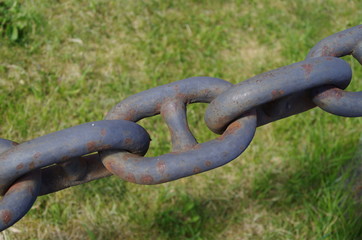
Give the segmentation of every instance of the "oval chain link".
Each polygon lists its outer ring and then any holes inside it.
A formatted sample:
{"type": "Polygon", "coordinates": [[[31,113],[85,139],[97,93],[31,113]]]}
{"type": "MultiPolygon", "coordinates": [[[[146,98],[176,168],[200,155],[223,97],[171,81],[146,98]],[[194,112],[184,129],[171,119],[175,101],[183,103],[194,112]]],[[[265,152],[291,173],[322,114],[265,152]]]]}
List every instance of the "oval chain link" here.
{"type": "MultiPolygon", "coordinates": [[[[263,111],[259,110],[258,118],[264,118],[263,124],[269,121],[267,105],[262,106],[263,104],[270,103],[281,98],[290,96],[292,94],[311,89],[318,86],[333,84],[342,88],[347,87],[351,79],[352,72],[348,63],[341,59],[330,57],[320,57],[318,58],[313,58],[261,74],[241,82],[218,96],[216,99],[211,102],[206,111],[205,118],[206,124],[213,132],[218,133],[222,132],[228,124],[239,117],[247,111],[256,107],[263,109],[263,111]]],[[[282,111],[287,115],[291,112],[299,111],[301,109],[294,109],[292,104],[286,103],[280,106],[283,107],[282,111]]],[[[301,107],[306,108],[304,104],[301,107]]],[[[279,118],[284,117],[279,115],[279,118]]]]}
{"type": "Polygon", "coordinates": [[[133,121],[137,121],[150,116],[161,114],[167,125],[171,133],[171,137],[173,148],[173,152],[155,157],[141,157],[125,152],[116,152],[112,151],[101,153],[102,160],[106,168],[111,172],[117,175],[124,180],[141,184],[156,184],[170,181],[210,170],[223,165],[236,158],[244,151],[251,141],[254,135],[256,126],[256,115],[255,111],[248,112],[232,123],[230,125],[220,138],[204,143],[198,144],[196,140],[189,129],[186,114],[186,105],[190,103],[203,102],[209,102],[233,85],[221,79],[206,77],[194,77],[158,87],[136,94],[124,100],[115,106],[106,117],[106,119],[124,119],[133,121]]]}

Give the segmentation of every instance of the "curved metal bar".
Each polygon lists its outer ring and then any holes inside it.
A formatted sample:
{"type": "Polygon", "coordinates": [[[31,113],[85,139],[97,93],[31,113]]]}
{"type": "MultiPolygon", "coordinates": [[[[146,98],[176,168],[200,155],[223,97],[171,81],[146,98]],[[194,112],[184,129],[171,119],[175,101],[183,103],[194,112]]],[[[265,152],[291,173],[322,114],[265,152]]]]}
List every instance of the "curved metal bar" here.
{"type": "MultiPolygon", "coordinates": [[[[14,184],[8,189],[3,197],[0,201],[0,231],[2,231],[16,223],[19,220],[29,211],[36,199],[38,195],[40,188],[41,183],[40,180],[40,171],[36,170],[27,174],[16,180],[14,184]]],[[[0,153],[5,151],[17,145],[17,143],[4,139],[0,139],[0,153]]]]}
{"type": "Polygon", "coordinates": [[[208,127],[215,133],[221,133],[229,123],[240,117],[241,114],[251,109],[276,100],[301,91],[328,84],[336,85],[340,88],[344,88],[349,84],[352,74],[351,69],[348,63],[341,59],[330,57],[322,57],[318,58],[313,58],[261,74],[240,83],[221,94],[217,98],[211,102],[206,111],[205,120],[208,127]]]}
{"type": "Polygon", "coordinates": [[[155,157],[141,157],[131,154],[123,152],[116,152],[108,151],[101,154],[103,163],[107,169],[124,180],[140,184],[157,184],[175,180],[181,178],[207,171],[221,166],[238,157],[247,147],[253,138],[256,128],[256,115],[255,110],[246,114],[234,122],[230,124],[222,136],[214,140],[196,145],[190,149],[180,152],[174,152],[155,157]]]}
{"type": "Polygon", "coordinates": [[[362,92],[350,92],[342,90],[333,86],[324,86],[326,87],[321,87],[313,90],[312,92],[314,97],[313,100],[315,104],[316,104],[325,111],[339,116],[350,117],[358,117],[362,116],[362,92]]]}
{"type": "Polygon", "coordinates": [[[144,118],[153,116],[159,114],[163,104],[167,104],[171,100],[179,99],[181,101],[186,104],[200,102],[209,102],[217,96],[232,86],[232,84],[224,80],[210,77],[193,77],[187,79],[181,80],[168,84],[156,87],[133,95],[125,99],[116,105],[107,115],[105,119],[111,120],[116,119],[122,119],[136,122],[144,118]]]}
{"type": "Polygon", "coordinates": [[[147,132],[140,126],[132,122],[121,120],[104,120],[100,121],[87,123],[46,135],[18,145],[5,152],[0,155],[0,161],[2,165],[0,169],[0,191],[4,192],[9,185],[17,178],[32,170],[48,166],[57,163],[65,162],[71,158],[80,156],[97,151],[111,149],[115,149],[126,150],[136,154],[144,155],[148,150],[150,138],[147,132]]]}
{"type": "MultiPolygon", "coordinates": [[[[348,55],[352,55],[362,65],[362,24],[334,34],[322,40],[311,49],[306,59],[317,57],[326,56],[342,57],[348,55]]],[[[362,92],[350,92],[331,86],[326,86],[315,89],[312,93],[314,103],[324,110],[330,113],[341,116],[350,117],[358,117],[362,116],[362,92]]]]}
{"type": "MultiPolygon", "coordinates": [[[[352,54],[353,55],[356,53],[358,56],[360,54],[362,37],[362,24],[357,26],[353,27],[340,32],[336,33],[325,38],[319,42],[312,48],[308,54],[306,59],[325,56],[341,57],[352,54]]],[[[362,64],[362,58],[357,58],[358,61],[362,64]]]]}

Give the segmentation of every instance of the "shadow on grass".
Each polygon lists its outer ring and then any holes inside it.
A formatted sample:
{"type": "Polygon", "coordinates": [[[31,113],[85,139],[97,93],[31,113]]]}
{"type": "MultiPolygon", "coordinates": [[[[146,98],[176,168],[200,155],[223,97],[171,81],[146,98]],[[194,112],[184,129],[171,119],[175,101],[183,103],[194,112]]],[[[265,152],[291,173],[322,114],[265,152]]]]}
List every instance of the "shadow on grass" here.
{"type": "MultiPolygon", "coordinates": [[[[258,172],[255,177],[250,190],[248,197],[255,200],[261,205],[273,212],[280,214],[288,214],[298,209],[298,214],[306,219],[305,226],[314,227],[315,235],[319,239],[324,239],[327,237],[333,237],[333,239],[361,239],[362,235],[362,225],[361,221],[362,199],[361,191],[362,179],[362,151],[360,150],[355,153],[355,149],[352,150],[350,145],[342,144],[335,148],[329,148],[327,152],[323,150],[317,151],[305,152],[305,154],[299,155],[298,159],[292,159],[287,163],[283,163],[277,167],[270,166],[258,172]],[[287,167],[294,166],[292,170],[287,167]]],[[[298,154],[294,154],[291,156],[298,156],[298,154]]]]}
{"type": "Polygon", "coordinates": [[[189,195],[183,194],[175,196],[172,200],[170,199],[171,204],[157,213],[154,222],[154,227],[156,228],[159,235],[167,239],[212,239],[227,226],[227,223],[235,210],[235,205],[230,203],[231,199],[224,200],[212,199],[196,199],[189,195]]]}

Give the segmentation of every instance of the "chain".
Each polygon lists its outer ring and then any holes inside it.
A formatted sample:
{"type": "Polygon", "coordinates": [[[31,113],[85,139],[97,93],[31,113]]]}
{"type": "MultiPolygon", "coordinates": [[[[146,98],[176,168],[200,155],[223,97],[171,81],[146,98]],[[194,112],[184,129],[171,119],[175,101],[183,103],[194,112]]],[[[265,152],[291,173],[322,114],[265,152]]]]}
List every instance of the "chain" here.
{"type": "Polygon", "coordinates": [[[221,166],[238,157],[248,146],[252,140],[257,127],[306,111],[317,106],[330,113],[341,116],[352,117],[362,117],[362,92],[350,92],[344,91],[351,81],[352,72],[348,63],[339,58],[350,54],[362,64],[362,24],[332,35],[319,42],[309,53],[306,60],[276,69],[256,76],[234,85],[221,79],[209,77],[193,77],[150,89],[131,96],[117,104],[107,115],[105,120],[87,123],[53,133],[19,144],[10,140],[0,139],[0,191],[3,197],[0,202],[0,230],[4,230],[22,218],[29,210],[38,196],[47,194],[114,174],[127,181],[142,184],[159,184],[207,171],[221,166]],[[135,122],[160,113],[171,133],[172,152],[157,157],[144,157],[149,147],[150,137],[146,130],[135,122]],[[222,136],[204,143],[198,143],[189,129],[186,113],[186,105],[199,102],[209,103],[205,115],[205,121],[210,130],[222,136]]]}

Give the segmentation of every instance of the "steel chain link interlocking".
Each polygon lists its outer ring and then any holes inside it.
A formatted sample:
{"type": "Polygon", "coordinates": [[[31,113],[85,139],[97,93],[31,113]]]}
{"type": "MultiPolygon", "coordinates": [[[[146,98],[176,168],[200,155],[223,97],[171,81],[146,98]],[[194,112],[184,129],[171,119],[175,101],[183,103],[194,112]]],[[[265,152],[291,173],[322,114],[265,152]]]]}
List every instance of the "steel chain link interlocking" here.
{"type": "Polygon", "coordinates": [[[253,138],[256,127],[305,111],[317,106],[332,114],[349,117],[362,117],[362,92],[350,92],[344,91],[351,81],[352,72],[348,63],[338,57],[350,54],[362,64],[362,24],[332,35],[319,42],[309,53],[306,60],[258,75],[235,85],[221,79],[206,77],[193,77],[154,88],[131,96],[118,104],[107,114],[106,120],[87,123],[43,136],[20,144],[0,138],[0,190],[3,196],[0,202],[0,230],[4,230],[22,218],[28,211],[38,196],[58,191],[68,187],[84,183],[114,174],[127,181],[142,184],[157,184],[204,172],[223,165],[238,157],[248,146],[253,138]],[[135,122],[161,113],[170,131],[173,148],[171,153],[155,157],[143,157],[148,150],[150,138],[146,130],[135,122]],[[206,143],[198,143],[187,126],[186,105],[197,102],[210,103],[205,113],[205,122],[212,131],[223,135],[206,143]]]}

